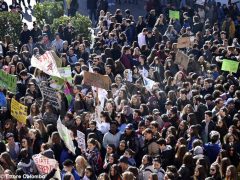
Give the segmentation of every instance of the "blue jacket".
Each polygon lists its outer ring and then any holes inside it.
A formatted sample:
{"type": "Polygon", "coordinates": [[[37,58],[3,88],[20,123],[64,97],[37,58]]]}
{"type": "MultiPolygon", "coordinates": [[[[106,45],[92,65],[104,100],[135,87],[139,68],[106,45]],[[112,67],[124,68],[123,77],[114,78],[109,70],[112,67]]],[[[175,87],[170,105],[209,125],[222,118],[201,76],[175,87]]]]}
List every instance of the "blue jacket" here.
{"type": "Polygon", "coordinates": [[[221,149],[220,145],[218,144],[216,144],[208,143],[204,145],[204,149],[206,154],[206,156],[208,156],[210,163],[211,165],[214,161],[215,162],[216,159],[221,149]]]}
{"type": "MultiPolygon", "coordinates": [[[[76,168],[73,168],[71,174],[72,172],[72,176],[73,175],[75,180],[80,180],[80,177],[75,169],[76,168]]],[[[63,169],[61,172],[61,179],[63,179],[63,178],[66,173],[65,169],[64,171],[63,169]]]]}

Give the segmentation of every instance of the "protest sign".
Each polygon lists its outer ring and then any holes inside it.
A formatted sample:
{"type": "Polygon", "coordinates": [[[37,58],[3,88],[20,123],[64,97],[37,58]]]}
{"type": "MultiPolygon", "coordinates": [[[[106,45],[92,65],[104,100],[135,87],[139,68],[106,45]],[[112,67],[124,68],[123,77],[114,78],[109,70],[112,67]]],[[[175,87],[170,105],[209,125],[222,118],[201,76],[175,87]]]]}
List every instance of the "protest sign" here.
{"type": "Polygon", "coordinates": [[[143,76],[143,80],[145,88],[149,91],[152,91],[152,89],[154,85],[155,83],[156,85],[156,82],[150,79],[145,77],[146,76],[143,76]]]}
{"type": "Polygon", "coordinates": [[[85,85],[88,85],[97,87],[108,90],[110,86],[111,82],[110,78],[107,76],[102,75],[100,74],[88,72],[84,72],[84,76],[83,81],[85,85]]]}
{"type": "Polygon", "coordinates": [[[82,150],[86,151],[86,145],[85,138],[85,134],[78,130],[77,131],[77,135],[76,139],[78,143],[78,147],[82,150]]]}
{"type": "Polygon", "coordinates": [[[52,51],[46,51],[44,54],[38,57],[32,56],[31,60],[31,64],[32,66],[37,68],[41,70],[45,73],[52,76],[61,77],[59,72],[58,71],[57,67],[56,62],[51,52],[52,51]]]}
{"type": "Polygon", "coordinates": [[[27,114],[27,106],[25,106],[20,103],[14,99],[12,97],[11,104],[11,115],[20,122],[26,124],[27,114]]]}
{"type": "Polygon", "coordinates": [[[187,55],[180,51],[178,51],[176,55],[176,59],[174,63],[180,65],[186,70],[187,70],[189,61],[189,59],[188,55],[187,55]]]}
{"type": "Polygon", "coordinates": [[[11,75],[2,70],[0,70],[0,87],[3,87],[8,89],[12,92],[15,93],[16,91],[17,77],[13,75],[11,75]]]}
{"type": "Polygon", "coordinates": [[[55,51],[50,51],[55,61],[58,68],[62,67],[62,60],[56,55],[55,51]]]}
{"type": "Polygon", "coordinates": [[[191,42],[190,37],[182,37],[178,39],[177,44],[177,48],[183,48],[190,47],[191,46],[191,42]]]}
{"type": "Polygon", "coordinates": [[[54,107],[58,109],[60,107],[58,98],[57,97],[57,90],[54,89],[50,87],[39,85],[41,86],[39,86],[43,96],[44,100],[51,102],[51,103],[54,107]]]}
{"type": "Polygon", "coordinates": [[[62,68],[58,68],[58,70],[60,74],[61,78],[67,81],[71,84],[72,84],[72,79],[71,72],[72,74],[71,69],[71,67],[60,67],[62,68]]]}
{"type": "Polygon", "coordinates": [[[169,18],[172,19],[179,20],[180,18],[180,12],[179,11],[169,10],[169,18]]]}
{"type": "MultiPolygon", "coordinates": [[[[35,154],[37,155],[33,155],[32,158],[37,168],[39,173],[42,175],[46,175],[50,173],[52,169],[56,166],[57,162],[55,159],[51,159],[40,154],[35,154]]],[[[58,175],[56,174],[57,172],[55,174],[55,177],[60,175],[58,175]]]]}
{"type": "Polygon", "coordinates": [[[225,59],[223,59],[221,70],[226,71],[233,73],[236,73],[238,70],[239,62],[231,60],[225,59]]]}
{"type": "Polygon", "coordinates": [[[69,130],[66,126],[65,127],[62,123],[60,119],[60,116],[57,122],[57,126],[58,132],[61,138],[64,142],[66,146],[69,150],[70,151],[75,155],[75,147],[72,140],[71,133],[72,133],[71,130],[69,130]]]}

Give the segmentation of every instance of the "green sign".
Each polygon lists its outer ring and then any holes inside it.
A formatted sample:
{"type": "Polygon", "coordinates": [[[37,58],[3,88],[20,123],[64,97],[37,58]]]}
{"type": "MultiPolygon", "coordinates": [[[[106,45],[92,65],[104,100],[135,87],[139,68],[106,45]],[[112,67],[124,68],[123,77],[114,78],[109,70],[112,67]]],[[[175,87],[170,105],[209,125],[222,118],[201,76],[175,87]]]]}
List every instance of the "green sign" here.
{"type": "Polygon", "coordinates": [[[180,12],[178,11],[169,10],[169,18],[172,19],[179,20],[180,18],[180,12]]]}
{"type": "Polygon", "coordinates": [[[225,59],[224,59],[222,63],[222,67],[221,70],[230,72],[235,73],[237,72],[239,64],[239,62],[231,60],[225,59]]]}
{"type": "Polygon", "coordinates": [[[0,87],[3,87],[9,90],[14,93],[16,93],[16,87],[17,81],[17,77],[13,75],[7,74],[5,71],[1,70],[0,71],[0,87]]]}

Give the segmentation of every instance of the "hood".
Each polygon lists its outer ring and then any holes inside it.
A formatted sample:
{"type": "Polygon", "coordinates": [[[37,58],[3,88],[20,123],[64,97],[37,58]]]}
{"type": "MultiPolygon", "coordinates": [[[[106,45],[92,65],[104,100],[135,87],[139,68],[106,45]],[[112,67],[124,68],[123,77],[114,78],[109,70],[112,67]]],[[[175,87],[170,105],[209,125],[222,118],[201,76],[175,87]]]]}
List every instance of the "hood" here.
{"type": "Polygon", "coordinates": [[[31,166],[32,162],[31,158],[30,160],[27,164],[25,160],[25,163],[24,161],[20,161],[18,164],[18,166],[24,167],[28,167],[31,166]]]}

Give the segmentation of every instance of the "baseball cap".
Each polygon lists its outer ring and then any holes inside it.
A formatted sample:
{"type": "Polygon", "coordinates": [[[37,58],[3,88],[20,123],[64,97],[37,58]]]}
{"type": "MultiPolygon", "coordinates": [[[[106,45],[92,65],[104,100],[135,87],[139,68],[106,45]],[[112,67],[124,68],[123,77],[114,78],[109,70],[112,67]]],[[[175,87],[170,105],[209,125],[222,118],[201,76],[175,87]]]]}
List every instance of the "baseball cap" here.
{"type": "Polygon", "coordinates": [[[133,124],[130,123],[126,125],[125,129],[131,129],[132,131],[133,127],[133,124]]]}

